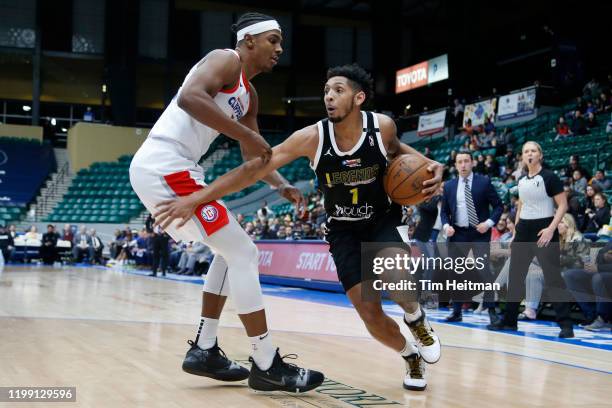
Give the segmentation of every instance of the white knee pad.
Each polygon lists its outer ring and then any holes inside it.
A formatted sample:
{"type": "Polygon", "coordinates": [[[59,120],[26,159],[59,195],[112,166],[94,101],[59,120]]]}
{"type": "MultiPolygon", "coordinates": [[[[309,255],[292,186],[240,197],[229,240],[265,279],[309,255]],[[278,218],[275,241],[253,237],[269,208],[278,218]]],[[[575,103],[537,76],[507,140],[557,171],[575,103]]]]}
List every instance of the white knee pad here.
{"type": "Polygon", "coordinates": [[[228,296],[230,292],[229,281],[227,278],[228,270],[227,264],[221,255],[215,255],[213,259],[206,275],[203,291],[222,296],[228,296]]]}
{"type": "MultiPolygon", "coordinates": [[[[258,260],[258,252],[257,248],[250,238],[234,218],[230,216],[229,224],[210,236],[204,241],[216,251],[215,261],[220,262],[216,258],[221,255],[227,266],[227,275],[225,279],[229,284],[233,302],[239,314],[247,314],[263,309],[263,298],[259,281],[258,260]]],[[[219,280],[215,277],[210,284],[211,291],[215,288],[222,288],[219,280]]],[[[207,281],[204,290],[209,293],[207,281]]]]}

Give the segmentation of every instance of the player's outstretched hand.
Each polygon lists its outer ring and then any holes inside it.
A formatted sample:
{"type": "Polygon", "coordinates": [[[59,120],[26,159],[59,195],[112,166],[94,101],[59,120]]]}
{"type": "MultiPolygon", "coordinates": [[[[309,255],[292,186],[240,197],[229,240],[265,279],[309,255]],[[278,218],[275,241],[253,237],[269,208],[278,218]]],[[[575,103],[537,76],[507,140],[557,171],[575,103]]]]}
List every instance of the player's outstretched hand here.
{"type": "Polygon", "coordinates": [[[427,169],[428,171],[433,173],[434,177],[430,179],[423,182],[423,188],[422,193],[425,197],[425,199],[431,198],[438,190],[442,181],[443,175],[443,165],[437,162],[432,162],[427,169]]]}
{"type": "Polygon", "coordinates": [[[272,149],[263,137],[259,134],[253,131],[250,136],[250,137],[242,139],[240,142],[242,144],[244,151],[248,152],[251,157],[257,157],[261,158],[264,164],[267,164],[271,158],[272,154],[272,149]]]}
{"type": "Polygon", "coordinates": [[[282,184],[278,189],[280,195],[289,201],[293,203],[294,206],[299,218],[301,218],[304,216],[306,209],[306,202],[305,198],[303,194],[299,189],[295,187],[290,184],[282,184]]]}
{"type": "Polygon", "coordinates": [[[157,212],[153,216],[155,220],[154,226],[159,226],[164,230],[176,219],[180,220],[176,227],[179,228],[183,226],[191,217],[193,215],[198,203],[192,200],[191,195],[186,195],[188,196],[179,197],[175,199],[164,201],[157,205],[157,212]]]}

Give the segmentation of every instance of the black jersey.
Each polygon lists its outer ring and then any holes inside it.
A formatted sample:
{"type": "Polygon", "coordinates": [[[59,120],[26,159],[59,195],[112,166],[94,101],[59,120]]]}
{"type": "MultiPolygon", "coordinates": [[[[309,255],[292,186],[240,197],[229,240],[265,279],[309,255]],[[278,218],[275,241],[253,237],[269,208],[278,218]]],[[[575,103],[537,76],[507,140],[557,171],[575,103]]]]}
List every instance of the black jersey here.
{"type": "Polygon", "coordinates": [[[390,201],[385,192],[383,184],[383,177],[387,164],[386,152],[378,125],[378,120],[375,114],[371,112],[361,112],[364,126],[363,132],[357,143],[350,151],[344,152],[340,151],[335,142],[333,124],[327,119],[318,122],[319,142],[316,155],[312,167],[316,174],[320,188],[323,192],[325,209],[329,218],[333,220],[354,222],[371,220],[387,212],[390,206],[390,201]]]}

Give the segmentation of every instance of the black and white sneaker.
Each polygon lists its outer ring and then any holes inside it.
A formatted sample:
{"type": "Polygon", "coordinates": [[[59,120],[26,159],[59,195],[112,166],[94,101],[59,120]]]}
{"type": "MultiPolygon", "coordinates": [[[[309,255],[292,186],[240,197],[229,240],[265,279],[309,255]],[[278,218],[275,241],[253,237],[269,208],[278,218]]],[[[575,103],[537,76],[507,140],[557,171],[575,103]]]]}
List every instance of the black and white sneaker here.
{"type": "Polygon", "coordinates": [[[406,362],[406,374],[403,383],[403,387],[408,390],[418,391],[422,391],[426,388],[427,384],[425,376],[426,365],[422,358],[416,353],[411,355],[404,358],[406,362]]]}
{"type": "Polygon", "coordinates": [[[270,368],[264,371],[259,368],[252,358],[249,359],[252,363],[251,371],[249,377],[248,383],[251,388],[258,391],[282,391],[298,393],[309,391],[321,385],[324,381],[324,377],[323,373],[317,371],[301,368],[293,364],[287,363],[282,360],[286,358],[296,359],[298,355],[290,354],[281,357],[277,350],[273,362],[270,368]]]}
{"type": "Polygon", "coordinates": [[[422,314],[420,318],[413,322],[409,323],[404,319],[404,321],[412,333],[416,341],[420,356],[427,364],[435,364],[440,358],[441,350],[439,338],[435,333],[428,320],[423,309],[421,309],[422,314]]]}
{"type": "Polygon", "coordinates": [[[193,341],[189,340],[188,343],[191,347],[187,353],[183,362],[182,367],[183,371],[195,375],[207,377],[222,381],[240,381],[249,378],[249,370],[233,361],[229,360],[225,354],[218,346],[216,342],[212,348],[205,350],[200,348],[193,341]]]}

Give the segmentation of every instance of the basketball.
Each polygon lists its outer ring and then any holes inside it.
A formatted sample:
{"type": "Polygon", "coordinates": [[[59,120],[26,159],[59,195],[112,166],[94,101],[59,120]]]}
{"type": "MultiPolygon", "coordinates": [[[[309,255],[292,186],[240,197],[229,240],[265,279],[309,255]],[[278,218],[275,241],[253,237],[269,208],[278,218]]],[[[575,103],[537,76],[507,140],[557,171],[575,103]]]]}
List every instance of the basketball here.
{"type": "Polygon", "coordinates": [[[395,158],[388,166],[384,179],[384,187],[387,194],[395,203],[402,205],[415,205],[421,203],[425,198],[422,192],[424,181],[433,178],[433,173],[428,171],[427,168],[430,163],[422,157],[414,154],[405,154],[395,158]]]}

